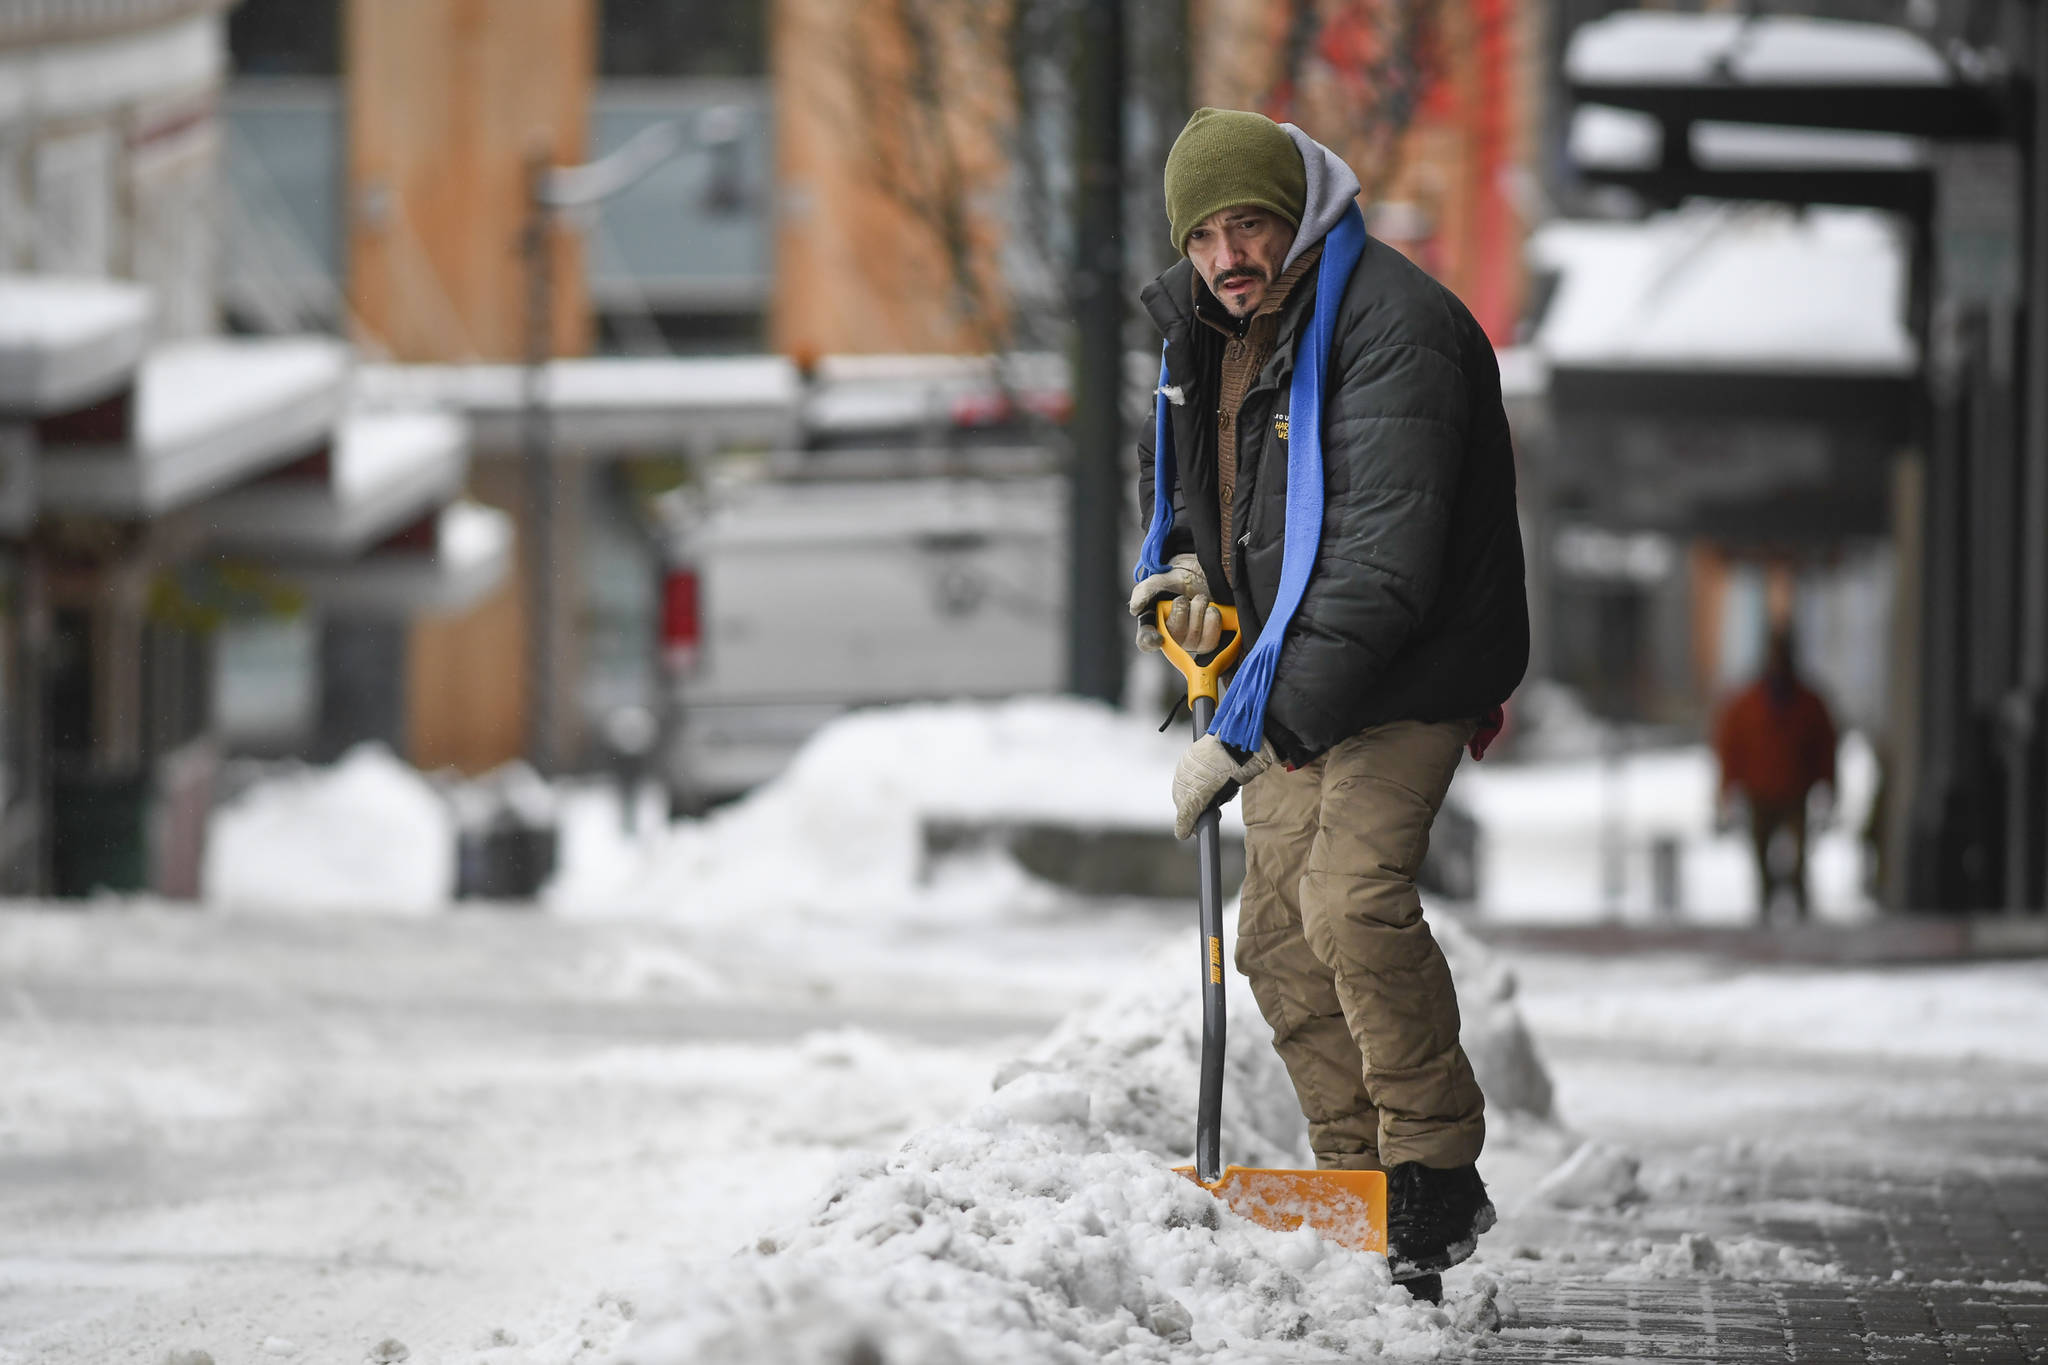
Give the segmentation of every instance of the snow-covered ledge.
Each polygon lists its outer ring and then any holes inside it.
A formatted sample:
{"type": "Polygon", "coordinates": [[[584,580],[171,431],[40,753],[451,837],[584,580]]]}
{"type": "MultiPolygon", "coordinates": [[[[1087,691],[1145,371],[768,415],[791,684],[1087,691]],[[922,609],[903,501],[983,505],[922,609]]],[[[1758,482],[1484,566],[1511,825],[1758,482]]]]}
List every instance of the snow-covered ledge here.
{"type": "Polygon", "coordinates": [[[73,442],[47,437],[41,461],[42,503],[49,510],[144,518],[194,501],[298,458],[329,442],[341,412],[351,354],[343,343],[322,338],[287,338],[257,341],[206,339],[170,343],[148,353],[138,375],[134,413],[125,435],[92,434],[73,442]]]}
{"type": "Polygon", "coordinates": [[[460,612],[475,604],[496,588],[510,570],[514,543],[513,521],[505,512],[462,500],[443,508],[431,522],[431,539],[417,547],[407,543],[393,545],[352,563],[288,568],[282,576],[303,590],[314,606],[341,614],[401,616],[460,612]]]}
{"type": "Polygon", "coordinates": [[[1891,26],[1795,16],[1748,17],[1730,13],[1695,14],[1629,10],[1581,25],[1572,35],[1565,58],[1566,78],[1576,86],[1741,84],[1942,86],[1954,82],[1953,72],[1938,51],[1913,32],[1891,26]]]}
{"type": "Polygon", "coordinates": [[[150,294],[138,285],[97,279],[0,275],[0,411],[32,418],[64,412],[106,399],[130,383],[142,356],[151,313],[150,294]]]}
{"type": "Polygon", "coordinates": [[[459,496],[468,468],[469,436],[466,422],[456,415],[438,412],[351,413],[342,423],[327,461],[310,476],[289,469],[227,492],[206,506],[205,517],[212,542],[224,549],[305,558],[347,558],[359,554],[459,496]]]}
{"type": "MultiPolygon", "coordinates": [[[[1794,169],[1921,170],[1930,164],[1927,140],[1898,134],[1701,120],[1687,124],[1691,164],[1703,170],[1794,169]]],[[[1656,115],[1589,103],[1574,110],[1568,136],[1569,154],[1575,165],[1588,170],[1648,171],[1657,169],[1664,159],[1664,130],[1656,115]]]]}
{"type": "MultiPolygon", "coordinates": [[[[794,365],[780,355],[700,358],[610,357],[554,360],[546,366],[540,391],[549,419],[552,449],[562,458],[608,458],[681,444],[709,450],[737,447],[777,448],[795,444],[802,384],[794,365]]],[[[379,365],[362,367],[356,393],[365,407],[437,408],[469,416],[478,453],[506,454],[518,451],[527,395],[525,367],[509,364],[379,365]]]]}

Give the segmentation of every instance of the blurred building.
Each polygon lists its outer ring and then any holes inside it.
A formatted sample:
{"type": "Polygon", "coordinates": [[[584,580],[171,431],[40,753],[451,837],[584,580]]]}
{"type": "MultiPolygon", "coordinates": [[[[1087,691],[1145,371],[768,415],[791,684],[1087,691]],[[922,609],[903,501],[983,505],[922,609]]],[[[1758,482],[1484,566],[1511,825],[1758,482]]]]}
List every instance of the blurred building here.
{"type": "Polygon", "coordinates": [[[2048,688],[2048,426],[2048,296],[2044,296],[2038,80],[2048,56],[2048,10],[2019,0],[1948,4],[1818,5],[1805,14],[1643,11],[1572,5],[1589,20],[1562,36],[1555,143],[1576,204],[1609,220],[1549,227],[1537,242],[1559,283],[1539,331],[1558,439],[1548,477],[1568,518],[1606,542],[1684,546],[1695,610],[1692,661],[1717,683],[1761,631],[1716,628],[1743,616],[1797,621],[1885,759],[1887,803],[1879,818],[1890,904],[1917,909],[2039,908],[2048,901],[2040,850],[2048,809],[2040,708],[2048,688]]]}
{"type": "MultiPolygon", "coordinates": [[[[228,319],[252,332],[315,326],[347,331],[366,351],[392,361],[450,367],[406,378],[400,369],[364,386],[374,403],[395,392],[474,419],[480,436],[469,486],[478,499],[523,522],[531,471],[521,463],[527,394],[518,366],[530,353],[530,185],[536,166],[572,166],[606,157],[657,126],[681,130],[673,155],[602,205],[548,222],[550,355],[626,357],[548,372],[536,400],[550,412],[550,577],[559,579],[547,628],[550,750],[566,765],[590,760],[598,723],[620,705],[655,705],[662,562],[650,499],[684,476],[713,433],[748,445],[784,439],[795,391],[786,378],[707,397],[706,371],[671,356],[760,351],[770,290],[771,132],[765,74],[765,4],[536,2],[517,23],[501,4],[249,0],[232,14],[235,75],[224,92],[229,258],[221,286],[228,319]],[[756,416],[734,435],[730,414],[752,402],[756,416]]],[[[416,624],[403,640],[364,643],[406,677],[403,707],[377,729],[418,764],[481,770],[529,753],[533,740],[530,554],[521,555],[519,576],[464,618],[416,624]]],[[[291,730],[249,744],[292,746],[291,730]]]]}
{"type": "Polygon", "coordinates": [[[212,196],[220,144],[214,105],[226,63],[220,33],[226,0],[143,0],[125,5],[53,1],[0,7],[0,127],[0,270],[135,279],[151,289],[153,335],[173,337],[205,333],[214,326],[216,303],[212,196]]]}
{"type": "MultiPolygon", "coordinates": [[[[650,354],[756,350],[762,346],[771,278],[772,136],[764,31],[766,4],[613,0],[599,5],[556,7],[595,29],[573,41],[584,62],[561,62],[558,42],[534,45],[560,64],[585,72],[583,133],[556,148],[565,164],[606,155],[655,123],[679,120],[691,135],[678,155],[582,221],[581,281],[589,306],[590,347],[607,353],[650,354]]],[[[234,325],[259,332],[315,325],[341,328],[348,275],[344,149],[348,144],[343,0],[244,0],[230,15],[232,70],[220,96],[230,251],[222,275],[223,304],[234,325]]],[[[435,359],[484,359],[487,351],[453,334],[437,338],[435,359]]]]}
{"type": "Polygon", "coordinates": [[[1252,0],[1195,0],[1188,6],[1194,103],[1261,110],[1277,120],[1296,122],[1340,153],[1365,178],[1371,232],[1398,247],[1459,295],[1498,345],[1513,342],[1523,313],[1522,238],[1530,218],[1538,116],[1544,91],[1546,5],[1523,0],[1443,0],[1435,5],[1397,6],[1338,2],[1291,8],[1252,0]],[[1395,27],[1405,20],[1419,25],[1412,34],[1395,27]]]}
{"type": "Polygon", "coordinates": [[[224,338],[215,334],[218,93],[226,56],[223,6],[193,1],[121,4],[53,1],[0,14],[0,184],[9,187],[0,275],[0,683],[7,723],[0,741],[0,889],[81,895],[97,887],[193,895],[219,751],[216,719],[230,700],[221,664],[232,622],[253,620],[392,621],[465,606],[503,578],[511,538],[502,516],[458,501],[469,451],[462,421],[422,410],[363,413],[350,402],[351,350],[333,337],[224,338]]]}
{"type": "MultiPolygon", "coordinates": [[[[1062,289],[1076,255],[1068,218],[1073,182],[1072,21],[1065,6],[934,0],[887,7],[793,0],[776,8],[773,81],[783,210],[778,222],[774,333],[777,347],[792,355],[1055,346],[1071,311],[1062,289]]],[[[1368,178],[1374,231],[1411,255],[1465,298],[1498,343],[1513,341],[1522,310],[1521,251],[1542,81],[1544,6],[1517,0],[1455,0],[1406,8],[1333,0],[1301,7],[1242,0],[1140,3],[1126,4],[1126,243],[1129,290],[1173,260],[1158,196],[1159,167],[1189,108],[1204,104],[1257,109],[1327,140],[1368,178]]]]}

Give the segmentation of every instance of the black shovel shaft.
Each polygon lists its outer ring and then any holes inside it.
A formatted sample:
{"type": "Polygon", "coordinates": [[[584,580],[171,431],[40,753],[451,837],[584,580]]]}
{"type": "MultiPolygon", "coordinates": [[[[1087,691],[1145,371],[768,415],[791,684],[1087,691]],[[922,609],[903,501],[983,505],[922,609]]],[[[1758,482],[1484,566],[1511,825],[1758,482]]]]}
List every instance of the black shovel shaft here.
{"type": "MultiPolygon", "coordinates": [[[[1195,1157],[1196,1173],[1203,1182],[1213,1182],[1221,1176],[1220,1123],[1226,1042],[1226,1006],[1223,959],[1222,860],[1220,842],[1220,811],[1213,809],[1199,817],[1195,834],[1199,867],[1199,924],[1202,942],[1203,1024],[1195,1157]]],[[[1212,698],[1200,697],[1193,702],[1193,733],[1197,739],[1207,732],[1218,704],[1212,698]]]]}

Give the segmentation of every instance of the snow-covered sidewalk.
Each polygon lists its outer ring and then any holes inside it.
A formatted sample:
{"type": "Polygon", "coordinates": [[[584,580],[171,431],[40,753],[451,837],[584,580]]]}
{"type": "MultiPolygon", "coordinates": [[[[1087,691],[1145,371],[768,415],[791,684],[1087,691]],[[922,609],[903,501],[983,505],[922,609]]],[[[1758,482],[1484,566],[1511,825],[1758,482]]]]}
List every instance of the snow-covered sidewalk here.
{"type": "MultiPolygon", "coordinates": [[[[419,778],[374,753],[256,794],[227,813],[211,879],[227,909],[0,913],[0,1292],[0,1363],[96,1361],[395,1360],[494,1365],[697,1362],[1326,1361],[1568,1347],[1557,1296],[1618,1286],[1809,1285],[1855,1293],[1877,1263],[1845,1241],[1784,1232],[1826,1226],[1842,1182],[1870,1170],[2048,1173],[2038,1147],[1997,1154],[2048,1116],[2048,966],[2026,963],[1908,972],[1738,969],[1695,958],[1605,960],[1489,952],[1445,909],[1434,918],[1458,981],[1466,1044],[1490,1101],[1486,1172],[1504,1221],[1431,1309],[1389,1284],[1383,1262],[1241,1223],[1168,1169],[1190,1146],[1199,1014],[1187,907],[1089,902],[1031,879],[994,849],[935,856],[921,836],[925,819],[1070,815],[1077,790],[1102,824],[1154,820],[1177,745],[1114,713],[1061,701],[856,716],[824,733],[786,775],[735,806],[632,842],[610,832],[603,803],[569,798],[571,862],[542,909],[450,910],[444,836],[419,778]],[[412,815],[353,828],[349,810],[382,794],[412,815]]],[[[1305,1163],[1300,1115],[1248,993],[1234,975],[1225,1154],[1248,1165],[1305,1163]]],[[[1585,871],[1591,772],[1489,769],[1473,801],[1500,829],[1539,834],[1585,871]]],[[[1697,754],[1643,759],[1668,801],[1632,804],[1643,817],[1695,828],[1702,812],[1697,754]]]]}
{"type": "Polygon", "coordinates": [[[876,1160],[912,1133],[983,1101],[991,1074],[1156,945],[1162,925],[1113,906],[1049,928],[1082,957],[1053,971],[1050,951],[998,934],[914,952],[889,934],[870,938],[870,952],[896,951],[891,977],[843,983],[829,935],[804,963],[659,924],[567,924],[534,914],[468,910],[427,920],[386,916],[252,916],[104,905],[93,910],[0,908],[0,1361],[12,1365],[162,1365],[173,1351],[206,1350],[218,1365],[358,1361],[386,1338],[407,1344],[414,1362],[592,1361],[623,1336],[636,1303],[676,1266],[719,1262],[770,1226],[799,1216],[846,1159],[876,1160]]]}
{"type": "MultiPolygon", "coordinates": [[[[1558,1294],[1583,1307],[1664,1285],[1691,1294],[1902,1291],[1851,1235],[1886,1226],[1852,1196],[1922,1181],[2047,1182],[2048,1071],[2029,1020],[2048,1019],[2048,964],[2016,963],[1894,971],[1742,970],[1708,961],[1474,956],[1448,931],[1496,1121],[1484,1167],[1505,1217],[1436,1311],[1408,1304],[1376,1261],[1236,1224],[1163,1167],[1185,1150],[1194,1042],[1186,926],[1151,912],[1076,907],[1011,933],[876,935],[898,955],[895,978],[830,995],[833,936],[785,991],[775,963],[674,927],[468,912],[433,920],[245,918],[178,911],[6,912],[0,929],[0,1361],[162,1363],[173,1350],[206,1349],[217,1363],[357,1359],[390,1338],[421,1362],[528,1365],[624,1360],[837,1361],[862,1338],[898,1359],[1296,1360],[1461,1355],[1498,1314],[1508,1347],[1559,1348],[1558,1294]],[[1504,1101],[1518,1080],[1510,999],[1533,1024],[1560,1124],[1504,1101]],[[1068,949],[1059,971],[1027,946],[1048,937],[1068,949]],[[916,990],[921,941],[936,987],[916,990]]],[[[1246,1161],[1297,1161],[1289,1096],[1240,991],[1226,1145],[1246,1161]]],[[[1941,1265],[1942,1283],[2009,1298],[2029,1276],[1941,1265]]]]}

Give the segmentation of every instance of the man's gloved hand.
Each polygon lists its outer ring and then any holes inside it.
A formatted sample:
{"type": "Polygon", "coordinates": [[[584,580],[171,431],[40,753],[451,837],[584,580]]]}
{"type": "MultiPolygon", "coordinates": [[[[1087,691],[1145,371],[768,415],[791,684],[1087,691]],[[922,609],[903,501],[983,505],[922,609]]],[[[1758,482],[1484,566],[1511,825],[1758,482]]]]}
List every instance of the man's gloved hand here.
{"type": "Polygon", "coordinates": [[[1180,646],[1192,654],[1206,653],[1221,645],[1222,617],[1212,603],[1205,576],[1194,553],[1174,556],[1162,572],[1146,577],[1134,587],[1128,610],[1139,622],[1135,641],[1141,650],[1157,652],[1162,646],[1162,639],[1152,605],[1161,595],[1173,597],[1166,628],[1180,646]]]}
{"type": "Polygon", "coordinates": [[[1270,745],[1263,745],[1259,751],[1241,760],[1216,735],[1203,735],[1187,749],[1178,764],[1173,781],[1173,794],[1176,810],[1175,836],[1183,841],[1193,835],[1197,820],[1210,808],[1223,804],[1244,784],[1263,773],[1276,760],[1270,745]]]}

